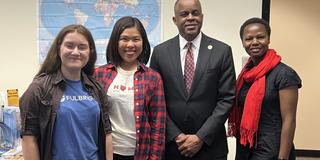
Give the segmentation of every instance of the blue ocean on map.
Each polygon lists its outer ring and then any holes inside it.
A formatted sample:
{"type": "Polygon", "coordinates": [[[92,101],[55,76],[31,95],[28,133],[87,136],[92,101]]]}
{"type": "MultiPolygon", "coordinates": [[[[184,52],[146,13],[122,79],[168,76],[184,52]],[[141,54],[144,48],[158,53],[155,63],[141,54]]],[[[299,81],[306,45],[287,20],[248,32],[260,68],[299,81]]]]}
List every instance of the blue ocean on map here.
{"type": "Polygon", "coordinates": [[[54,38],[63,27],[70,24],[81,24],[87,27],[93,35],[98,53],[97,65],[106,64],[106,59],[105,54],[106,46],[115,22],[120,18],[124,16],[133,16],[139,18],[145,26],[151,46],[152,47],[161,42],[161,13],[160,0],[39,0],[39,35],[38,39],[39,45],[39,61],[42,63],[54,38]]]}

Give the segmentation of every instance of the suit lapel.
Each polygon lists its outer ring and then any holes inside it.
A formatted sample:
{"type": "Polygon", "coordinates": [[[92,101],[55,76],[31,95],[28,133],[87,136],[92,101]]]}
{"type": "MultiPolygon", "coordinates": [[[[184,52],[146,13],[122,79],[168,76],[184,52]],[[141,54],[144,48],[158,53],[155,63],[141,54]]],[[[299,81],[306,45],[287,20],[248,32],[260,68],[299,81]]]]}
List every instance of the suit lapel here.
{"type": "Polygon", "coordinates": [[[187,97],[187,93],[185,87],[186,87],[184,82],[182,70],[181,63],[180,51],[179,36],[176,36],[173,40],[171,44],[168,48],[168,53],[170,53],[171,65],[172,63],[173,69],[173,73],[176,73],[177,85],[179,85],[180,91],[183,95],[184,93],[185,97],[187,97]]]}
{"type": "Polygon", "coordinates": [[[190,97],[193,93],[195,89],[199,83],[201,79],[201,78],[206,70],[206,67],[210,57],[210,53],[211,55],[213,51],[212,46],[213,48],[213,43],[206,35],[202,34],[202,38],[201,40],[199,52],[197,61],[196,66],[193,82],[191,88],[191,90],[189,96],[190,97]],[[210,46],[211,44],[211,48],[210,46]]]}

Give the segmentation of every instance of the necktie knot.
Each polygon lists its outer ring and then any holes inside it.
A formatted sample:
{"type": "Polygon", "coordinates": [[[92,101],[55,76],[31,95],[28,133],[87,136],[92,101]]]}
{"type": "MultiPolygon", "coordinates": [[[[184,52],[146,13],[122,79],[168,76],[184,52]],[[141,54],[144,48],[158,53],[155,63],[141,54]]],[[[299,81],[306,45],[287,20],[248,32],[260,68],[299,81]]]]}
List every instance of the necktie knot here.
{"type": "Polygon", "coordinates": [[[188,50],[192,50],[192,42],[188,41],[190,42],[187,42],[186,46],[188,50]]]}

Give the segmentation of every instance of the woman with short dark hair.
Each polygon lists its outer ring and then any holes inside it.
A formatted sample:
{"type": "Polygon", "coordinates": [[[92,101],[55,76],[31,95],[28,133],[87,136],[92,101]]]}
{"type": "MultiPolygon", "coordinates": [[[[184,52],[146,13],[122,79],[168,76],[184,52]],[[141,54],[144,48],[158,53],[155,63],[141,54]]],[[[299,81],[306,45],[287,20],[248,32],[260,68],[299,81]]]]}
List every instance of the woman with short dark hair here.
{"type": "Polygon", "coordinates": [[[237,80],[236,89],[236,102],[230,115],[229,120],[229,134],[237,138],[236,160],[271,160],[278,159],[280,160],[295,159],[293,140],[295,131],[296,121],[296,115],[298,96],[298,90],[301,86],[301,80],[296,72],[292,68],[281,62],[281,56],[273,49],[269,49],[271,30],[269,24],[261,18],[251,18],[244,22],[240,29],[240,35],[242,42],[244,48],[250,57],[240,74],[237,80]]]}

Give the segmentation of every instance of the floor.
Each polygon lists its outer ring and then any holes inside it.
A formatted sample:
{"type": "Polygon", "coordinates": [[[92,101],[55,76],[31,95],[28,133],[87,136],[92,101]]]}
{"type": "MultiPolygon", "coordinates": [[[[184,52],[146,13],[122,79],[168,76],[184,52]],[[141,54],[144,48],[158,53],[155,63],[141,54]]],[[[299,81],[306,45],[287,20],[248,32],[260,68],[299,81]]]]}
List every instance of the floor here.
{"type": "Polygon", "coordinates": [[[303,157],[299,157],[295,159],[298,160],[320,160],[320,158],[315,158],[303,157]]]}

